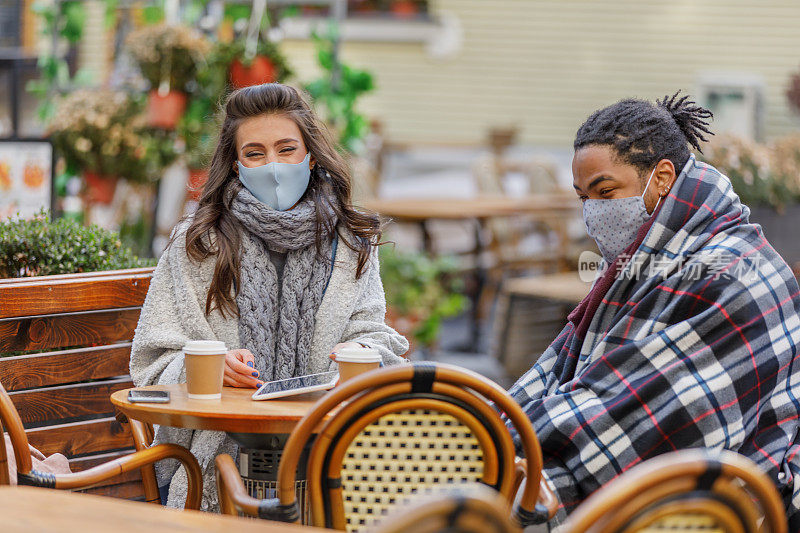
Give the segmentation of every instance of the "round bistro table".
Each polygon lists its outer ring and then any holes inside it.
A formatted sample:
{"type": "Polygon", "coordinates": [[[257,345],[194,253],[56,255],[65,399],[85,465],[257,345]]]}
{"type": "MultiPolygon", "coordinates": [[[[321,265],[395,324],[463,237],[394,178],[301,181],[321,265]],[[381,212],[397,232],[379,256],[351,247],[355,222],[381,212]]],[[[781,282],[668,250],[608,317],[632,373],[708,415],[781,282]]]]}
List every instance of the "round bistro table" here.
{"type": "Polygon", "coordinates": [[[296,424],[326,392],[316,392],[269,400],[254,401],[250,398],[256,389],[223,387],[221,400],[204,400],[190,399],[187,394],[186,383],[170,385],[155,385],[136,388],[136,390],[154,390],[169,391],[171,400],[167,403],[132,403],[127,400],[129,389],[119,390],[111,395],[111,401],[125,416],[147,423],[190,429],[223,431],[231,433],[263,434],[268,433],[290,433],[296,424]]]}
{"type": "MultiPolygon", "coordinates": [[[[111,401],[117,409],[128,417],[145,423],[197,430],[213,430],[226,432],[240,445],[239,458],[239,468],[245,487],[252,496],[260,499],[274,497],[277,489],[277,471],[283,449],[289,434],[300,420],[323,395],[325,391],[309,393],[277,399],[255,401],[250,399],[255,389],[223,387],[221,400],[204,400],[190,399],[184,384],[156,385],[136,388],[136,390],[160,390],[170,392],[170,401],[166,403],[139,402],[132,403],[127,400],[129,389],[119,390],[111,395],[111,401]]],[[[296,489],[304,524],[309,522],[309,510],[305,477],[305,465],[311,442],[309,442],[299,464],[296,489]]]]}

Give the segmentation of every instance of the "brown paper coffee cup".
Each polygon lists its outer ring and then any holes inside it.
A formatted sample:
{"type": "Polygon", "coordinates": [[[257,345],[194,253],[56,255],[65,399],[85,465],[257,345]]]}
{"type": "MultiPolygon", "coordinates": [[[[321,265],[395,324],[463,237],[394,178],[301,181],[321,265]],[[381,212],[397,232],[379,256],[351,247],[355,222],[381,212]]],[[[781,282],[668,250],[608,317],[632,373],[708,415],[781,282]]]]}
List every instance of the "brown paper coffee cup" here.
{"type": "Polygon", "coordinates": [[[357,348],[343,348],[337,351],[335,358],[339,368],[340,384],[356,376],[379,367],[382,359],[378,351],[372,348],[361,347],[357,348]]]}
{"type": "Polygon", "coordinates": [[[185,363],[188,397],[192,399],[220,399],[223,381],[225,356],[227,351],[225,344],[219,341],[201,341],[189,341],[183,348],[185,363]]]}

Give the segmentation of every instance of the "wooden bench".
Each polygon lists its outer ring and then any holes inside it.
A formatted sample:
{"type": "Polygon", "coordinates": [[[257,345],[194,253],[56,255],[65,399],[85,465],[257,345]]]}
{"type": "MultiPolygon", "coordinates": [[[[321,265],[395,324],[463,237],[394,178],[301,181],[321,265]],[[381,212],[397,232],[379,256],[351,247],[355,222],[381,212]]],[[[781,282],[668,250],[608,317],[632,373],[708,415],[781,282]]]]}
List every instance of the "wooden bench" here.
{"type": "Polygon", "coordinates": [[[515,380],[527,371],[566,325],[567,316],[588,293],[592,284],[581,281],[576,271],[557,274],[509,279],[503,284],[498,301],[494,327],[492,348],[493,354],[504,367],[509,376],[515,380]]]}
{"type": "MultiPolygon", "coordinates": [[[[0,280],[0,381],[8,391],[23,421],[30,443],[45,454],[62,453],[68,457],[72,471],[80,471],[132,452],[134,447],[130,427],[117,421],[109,396],[112,392],[132,386],[129,369],[131,343],[152,274],[153,268],[0,280]]],[[[144,493],[140,471],[135,471],[113,480],[113,484],[92,488],[85,492],[131,499],[143,499],[144,493]]]]}

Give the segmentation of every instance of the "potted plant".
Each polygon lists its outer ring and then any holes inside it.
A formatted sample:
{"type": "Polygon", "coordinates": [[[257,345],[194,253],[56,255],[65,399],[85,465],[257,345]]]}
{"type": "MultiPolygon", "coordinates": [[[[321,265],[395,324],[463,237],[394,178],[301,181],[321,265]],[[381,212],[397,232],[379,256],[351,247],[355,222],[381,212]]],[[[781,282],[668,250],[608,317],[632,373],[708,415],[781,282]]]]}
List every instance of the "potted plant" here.
{"type": "Polygon", "coordinates": [[[376,14],[379,10],[378,0],[357,0],[353,5],[348,8],[349,12],[363,16],[371,16],[376,14]]]}
{"type": "Polygon", "coordinates": [[[455,277],[456,267],[455,261],[449,257],[431,258],[421,253],[401,252],[384,245],[380,250],[380,269],[387,302],[387,322],[409,339],[412,345],[433,346],[437,341],[443,319],[457,315],[467,308],[468,299],[463,295],[459,279],[455,277]]]}
{"type": "Polygon", "coordinates": [[[124,92],[101,88],[97,89],[79,89],[58,100],[55,112],[48,125],[48,130],[57,151],[65,158],[68,168],[75,172],[82,172],[87,186],[89,202],[111,203],[119,177],[134,181],[146,181],[151,174],[150,159],[151,150],[162,149],[163,143],[156,142],[147,135],[140,104],[124,92]]]}
{"type": "Polygon", "coordinates": [[[391,4],[391,12],[397,17],[407,19],[414,18],[419,14],[420,10],[418,3],[413,0],[393,0],[391,4]]]}
{"type": "Polygon", "coordinates": [[[123,269],[152,266],[156,260],[140,259],[122,244],[119,235],[96,226],[85,227],[72,220],[61,218],[50,223],[47,212],[42,211],[32,219],[13,218],[0,222],[0,278],[9,278],[123,269]]]}
{"type": "Polygon", "coordinates": [[[142,74],[150,84],[150,91],[148,95],[147,117],[150,126],[168,129],[174,129],[187,104],[187,95],[197,75],[198,65],[204,61],[211,48],[210,43],[195,29],[180,25],[157,24],[143,27],[130,33],[126,42],[128,51],[138,64],[142,74]]]}
{"type": "Polygon", "coordinates": [[[281,52],[277,44],[264,39],[259,39],[255,52],[251,58],[247,56],[244,39],[238,39],[229,43],[220,43],[217,47],[216,53],[219,59],[223,64],[228,65],[230,83],[237,89],[243,87],[265,83],[281,82],[294,75],[285,57],[281,52]]]}

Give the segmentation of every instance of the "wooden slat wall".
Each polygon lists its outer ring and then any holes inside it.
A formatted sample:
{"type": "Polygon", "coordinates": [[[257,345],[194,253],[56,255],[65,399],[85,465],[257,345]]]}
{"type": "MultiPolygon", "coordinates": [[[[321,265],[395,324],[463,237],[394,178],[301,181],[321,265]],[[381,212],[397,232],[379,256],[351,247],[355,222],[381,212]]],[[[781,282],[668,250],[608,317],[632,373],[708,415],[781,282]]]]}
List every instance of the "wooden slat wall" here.
{"type": "Polygon", "coordinates": [[[105,453],[115,450],[131,449],[132,439],[128,424],[120,424],[113,416],[103,419],[55,425],[32,429],[27,431],[30,444],[46,455],[60,452],[69,458],[98,453],[105,453]]]}
{"type": "Polygon", "coordinates": [[[140,308],[129,308],[120,310],[104,311],[94,311],[32,317],[23,317],[11,319],[0,319],[0,351],[24,351],[43,350],[67,347],[117,343],[132,339],[140,312],[140,308]]]}
{"type": "MultiPolygon", "coordinates": [[[[149,286],[152,269],[135,270],[6,280],[0,281],[0,352],[55,350],[46,352],[0,357],[0,382],[4,384],[25,425],[30,443],[45,454],[61,453],[67,456],[73,470],[81,470],[134,451],[129,426],[120,424],[114,417],[115,410],[109,399],[112,392],[133,386],[128,374],[131,343],[142,305],[149,286]]],[[[142,498],[143,492],[139,471],[109,481],[86,492],[126,498],[142,498]]]]}
{"type": "Polygon", "coordinates": [[[118,378],[94,382],[42,388],[10,393],[10,396],[26,427],[30,427],[62,420],[98,418],[103,415],[110,416],[115,413],[109,402],[109,397],[113,392],[134,386],[128,376],[118,378]]]}
{"type": "MultiPolygon", "coordinates": [[[[784,94],[789,73],[800,68],[797,51],[800,47],[800,3],[796,0],[683,0],[668,2],[657,0],[431,0],[432,12],[453,14],[461,21],[464,37],[463,47],[455,57],[440,60],[430,57],[422,44],[366,43],[346,42],[342,49],[344,60],[375,73],[377,90],[363,100],[362,110],[385,121],[390,140],[408,143],[479,143],[491,125],[519,124],[523,142],[570,149],[577,128],[593,110],[628,96],[655,98],[680,88],[693,92],[698,74],[709,71],[742,72],[763,76],[766,86],[766,133],[769,137],[795,131],[799,118],[788,110],[784,94]]],[[[287,40],[283,45],[300,80],[309,80],[317,74],[312,44],[287,40]]]]}
{"type": "Polygon", "coordinates": [[[96,347],[0,358],[0,381],[9,392],[34,387],[43,387],[66,383],[72,383],[87,380],[93,380],[125,375],[128,374],[131,342],[104,347],[96,347]]]}
{"type": "Polygon", "coordinates": [[[146,295],[153,268],[138,269],[93,273],[60,275],[35,278],[16,278],[0,280],[0,319],[5,318],[30,316],[141,306],[146,295]],[[25,286],[24,292],[19,290],[19,286],[25,286]]]}

